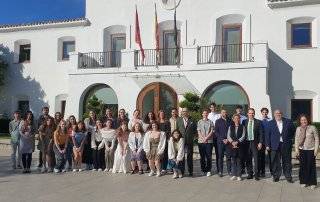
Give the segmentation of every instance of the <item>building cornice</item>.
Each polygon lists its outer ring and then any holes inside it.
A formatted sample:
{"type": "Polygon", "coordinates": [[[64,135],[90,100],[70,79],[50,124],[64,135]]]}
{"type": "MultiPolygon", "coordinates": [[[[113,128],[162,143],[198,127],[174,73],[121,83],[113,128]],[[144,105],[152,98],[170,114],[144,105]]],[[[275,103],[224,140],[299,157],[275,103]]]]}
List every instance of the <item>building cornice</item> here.
{"type": "Polygon", "coordinates": [[[32,30],[39,30],[53,28],[75,27],[82,26],[88,26],[90,25],[90,21],[86,18],[78,18],[74,19],[61,20],[51,21],[46,21],[30,23],[13,25],[1,25],[0,28],[0,33],[11,32],[25,31],[32,30]]]}
{"type": "Polygon", "coordinates": [[[312,5],[316,4],[320,4],[320,0],[266,0],[269,7],[273,9],[277,8],[281,8],[297,6],[312,5]]]}

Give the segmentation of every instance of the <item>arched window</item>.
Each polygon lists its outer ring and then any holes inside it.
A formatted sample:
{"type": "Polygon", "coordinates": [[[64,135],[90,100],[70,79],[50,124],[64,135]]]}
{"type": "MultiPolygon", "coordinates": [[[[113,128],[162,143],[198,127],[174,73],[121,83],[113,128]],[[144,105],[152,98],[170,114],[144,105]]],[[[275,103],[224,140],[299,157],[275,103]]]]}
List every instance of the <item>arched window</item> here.
{"type": "Polygon", "coordinates": [[[244,111],[248,111],[247,110],[249,106],[249,100],[247,95],[240,85],[230,81],[222,81],[213,84],[206,89],[203,96],[207,101],[212,102],[214,102],[222,108],[227,110],[228,114],[231,115],[235,112],[236,106],[239,105],[243,107],[244,111]]]}
{"type": "Polygon", "coordinates": [[[99,84],[90,88],[86,94],[85,94],[83,102],[83,113],[85,114],[92,110],[101,115],[103,114],[106,108],[110,108],[115,113],[117,112],[118,108],[118,101],[117,96],[115,92],[110,86],[103,84],[99,84]]]}

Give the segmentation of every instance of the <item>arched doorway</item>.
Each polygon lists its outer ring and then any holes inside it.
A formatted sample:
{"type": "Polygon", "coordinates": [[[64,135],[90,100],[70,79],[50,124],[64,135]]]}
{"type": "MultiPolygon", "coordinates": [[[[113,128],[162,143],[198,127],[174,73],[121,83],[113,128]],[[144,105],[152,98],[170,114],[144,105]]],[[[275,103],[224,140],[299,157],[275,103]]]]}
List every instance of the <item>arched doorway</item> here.
{"type": "Polygon", "coordinates": [[[247,111],[250,105],[249,99],[247,94],[241,86],[234,82],[230,81],[220,81],[211,85],[204,91],[203,98],[204,98],[209,102],[215,102],[221,108],[226,109],[229,115],[235,114],[235,110],[238,105],[242,106],[244,111],[247,111]]]}
{"type": "Polygon", "coordinates": [[[137,107],[141,112],[143,118],[149,111],[154,111],[152,112],[156,113],[160,110],[164,110],[165,111],[166,117],[170,117],[171,111],[172,108],[176,108],[177,106],[177,95],[175,91],[169,86],[163,83],[158,82],[156,83],[152,83],[143,88],[141,92],[139,94],[137,101],[137,107]]]}
{"type": "Polygon", "coordinates": [[[118,101],[117,96],[114,90],[109,86],[105,84],[98,84],[91,87],[85,92],[83,101],[82,106],[82,112],[81,116],[86,115],[91,110],[95,111],[98,115],[103,115],[105,111],[106,108],[110,108],[115,114],[113,115],[117,115],[118,105],[118,101]]]}

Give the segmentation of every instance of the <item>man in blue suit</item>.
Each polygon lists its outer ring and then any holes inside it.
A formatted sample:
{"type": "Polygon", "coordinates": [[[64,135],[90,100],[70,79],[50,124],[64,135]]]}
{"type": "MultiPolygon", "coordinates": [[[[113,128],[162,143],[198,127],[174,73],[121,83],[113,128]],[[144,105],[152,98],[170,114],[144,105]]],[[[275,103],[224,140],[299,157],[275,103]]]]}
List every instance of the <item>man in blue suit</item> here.
{"type": "Polygon", "coordinates": [[[268,130],[265,137],[266,141],[266,149],[271,152],[271,161],[273,180],[274,182],[278,182],[280,177],[283,169],[284,176],[289,183],[293,183],[292,178],[292,161],[291,163],[292,155],[292,145],[293,139],[295,132],[295,128],[291,120],[284,118],[280,110],[274,110],[274,120],[270,121],[268,125],[268,130]],[[282,166],[280,161],[282,160],[282,166]]]}

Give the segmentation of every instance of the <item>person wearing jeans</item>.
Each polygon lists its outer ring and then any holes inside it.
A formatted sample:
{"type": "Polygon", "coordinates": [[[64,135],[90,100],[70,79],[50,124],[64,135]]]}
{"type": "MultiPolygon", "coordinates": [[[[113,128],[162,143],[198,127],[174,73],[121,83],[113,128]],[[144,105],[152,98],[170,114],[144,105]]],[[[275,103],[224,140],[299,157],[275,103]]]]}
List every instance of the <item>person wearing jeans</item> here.
{"type": "Polygon", "coordinates": [[[19,127],[21,120],[20,112],[18,111],[17,111],[13,113],[14,119],[9,124],[9,131],[11,138],[10,145],[11,143],[12,152],[11,156],[12,164],[12,169],[21,168],[21,155],[19,146],[20,136],[19,127]],[[18,155],[18,159],[17,157],[18,155]]]}
{"type": "Polygon", "coordinates": [[[66,122],[63,119],[62,122],[61,120],[57,129],[54,133],[54,145],[53,149],[55,154],[56,162],[55,168],[54,171],[56,173],[63,172],[67,171],[65,170],[66,156],[66,149],[68,144],[68,140],[69,138],[67,132],[66,122]]]}
{"type": "Polygon", "coordinates": [[[212,137],[214,129],[213,123],[212,121],[208,119],[208,112],[207,110],[203,110],[202,116],[203,118],[202,119],[198,121],[197,127],[198,135],[198,144],[200,156],[200,159],[201,169],[204,174],[204,175],[211,176],[212,162],[212,157],[213,141],[213,137],[212,137]]]}

